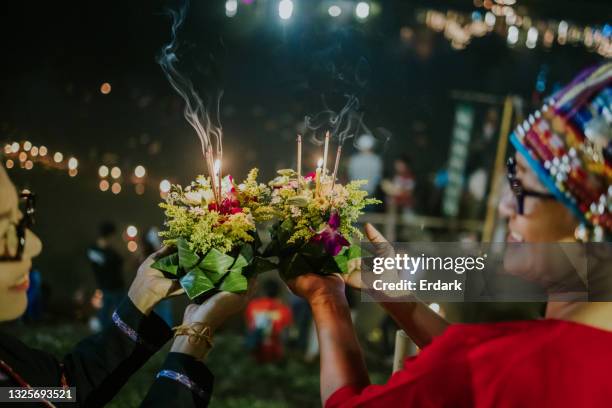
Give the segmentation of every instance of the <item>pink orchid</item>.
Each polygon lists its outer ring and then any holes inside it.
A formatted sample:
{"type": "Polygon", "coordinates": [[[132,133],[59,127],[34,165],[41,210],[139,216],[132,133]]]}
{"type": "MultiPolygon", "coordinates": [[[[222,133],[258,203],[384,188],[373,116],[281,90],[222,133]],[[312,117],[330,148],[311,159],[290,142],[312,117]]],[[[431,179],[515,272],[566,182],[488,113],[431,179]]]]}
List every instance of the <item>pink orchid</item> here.
{"type": "Polygon", "coordinates": [[[312,239],[313,242],[318,242],[322,243],[326,250],[330,255],[335,256],[341,251],[343,247],[351,245],[338,231],[340,223],[340,218],[337,212],[333,212],[331,215],[326,227],[315,235],[312,239]]]}

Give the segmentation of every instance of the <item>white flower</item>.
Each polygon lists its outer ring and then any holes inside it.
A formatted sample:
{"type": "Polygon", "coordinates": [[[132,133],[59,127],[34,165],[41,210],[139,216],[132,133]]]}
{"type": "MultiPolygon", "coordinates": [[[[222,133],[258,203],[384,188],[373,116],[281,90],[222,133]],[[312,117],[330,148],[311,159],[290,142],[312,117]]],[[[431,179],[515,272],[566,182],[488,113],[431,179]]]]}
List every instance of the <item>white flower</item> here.
{"type": "Polygon", "coordinates": [[[205,201],[207,203],[211,203],[213,200],[214,202],[214,194],[212,190],[213,189],[202,189],[204,190],[200,190],[202,197],[205,201]]]}
{"type": "Polygon", "coordinates": [[[300,208],[299,208],[295,206],[290,206],[290,209],[292,217],[297,218],[301,216],[301,212],[300,208]]]}
{"type": "Polygon", "coordinates": [[[188,191],[184,193],[184,196],[185,200],[188,204],[195,205],[201,205],[203,199],[202,190],[197,190],[199,191],[188,191]]]}
{"type": "Polygon", "coordinates": [[[190,208],[190,212],[191,212],[196,215],[204,215],[205,212],[201,207],[197,206],[198,207],[194,207],[190,208]]]}

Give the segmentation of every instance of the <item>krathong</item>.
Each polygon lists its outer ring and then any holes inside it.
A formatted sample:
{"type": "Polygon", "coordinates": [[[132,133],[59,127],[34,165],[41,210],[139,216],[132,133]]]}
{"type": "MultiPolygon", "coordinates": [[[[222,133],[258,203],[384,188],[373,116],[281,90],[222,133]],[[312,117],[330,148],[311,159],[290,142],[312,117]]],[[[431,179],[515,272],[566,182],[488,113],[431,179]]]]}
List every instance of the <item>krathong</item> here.
{"type": "Polygon", "coordinates": [[[220,188],[216,188],[215,177],[200,176],[188,186],[183,188],[179,185],[173,185],[164,202],[159,205],[165,210],[165,230],[160,233],[165,245],[177,248],[177,252],[157,260],[152,266],[162,271],[167,277],[178,280],[189,298],[199,303],[212,291],[242,292],[247,290],[249,277],[262,270],[269,264],[257,255],[260,244],[255,223],[271,219],[272,209],[263,203],[269,198],[270,190],[266,185],[257,183],[257,169],[252,169],[244,183],[236,186],[231,176],[227,175],[220,181],[220,188]]]}
{"type": "Polygon", "coordinates": [[[325,138],[323,158],[319,160],[315,171],[302,176],[301,167],[302,136],[298,136],[298,145],[297,170],[287,169],[278,171],[278,176],[269,183],[272,190],[270,204],[274,212],[276,220],[271,230],[271,241],[264,252],[265,256],[276,256],[279,260],[277,267],[284,277],[289,278],[309,272],[327,273],[346,273],[348,261],[361,256],[360,247],[351,243],[351,239],[361,239],[361,233],[354,225],[366,206],[379,203],[376,199],[367,197],[367,192],[360,188],[367,180],[356,180],[344,185],[337,183],[336,179],[341,152],[341,145],[337,150],[332,174],[327,170],[327,160],[330,138],[328,133],[325,138]]]}

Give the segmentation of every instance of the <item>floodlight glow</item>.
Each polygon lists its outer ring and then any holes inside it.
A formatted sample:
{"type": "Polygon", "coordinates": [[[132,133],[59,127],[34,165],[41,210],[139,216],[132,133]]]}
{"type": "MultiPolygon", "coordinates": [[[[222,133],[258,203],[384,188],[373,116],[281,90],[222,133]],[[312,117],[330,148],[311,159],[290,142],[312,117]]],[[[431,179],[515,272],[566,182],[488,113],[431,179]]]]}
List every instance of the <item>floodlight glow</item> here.
{"type": "Polygon", "coordinates": [[[364,19],[368,17],[370,13],[370,5],[366,2],[360,2],[356,5],[355,12],[356,16],[361,19],[364,19]]]}
{"type": "Polygon", "coordinates": [[[225,12],[227,17],[233,17],[237,14],[238,4],[237,0],[227,0],[225,4],[225,12]]]}
{"type": "Polygon", "coordinates": [[[340,7],[336,5],[333,5],[328,8],[328,14],[332,17],[337,17],[341,15],[342,11],[340,7]]]}
{"type": "Polygon", "coordinates": [[[279,2],[278,9],[279,17],[284,20],[288,20],[292,16],[294,7],[293,1],[289,0],[282,0],[279,2]]]}
{"type": "Polygon", "coordinates": [[[517,43],[518,41],[519,35],[519,31],[517,27],[515,26],[509,26],[508,31],[507,40],[508,44],[513,45],[517,43]]]}

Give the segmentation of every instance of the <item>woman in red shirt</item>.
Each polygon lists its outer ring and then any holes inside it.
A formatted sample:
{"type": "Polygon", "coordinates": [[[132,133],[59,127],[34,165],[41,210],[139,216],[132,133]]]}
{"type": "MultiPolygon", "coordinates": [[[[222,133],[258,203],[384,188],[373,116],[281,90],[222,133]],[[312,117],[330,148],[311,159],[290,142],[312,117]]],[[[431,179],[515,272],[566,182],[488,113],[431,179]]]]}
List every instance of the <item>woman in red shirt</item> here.
{"type": "MultiPolygon", "coordinates": [[[[317,328],[321,354],[321,397],[325,407],[541,407],[607,407],[612,406],[612,382],[609,373],[612,362],[612,303],[603,302],[549,301],[543,320],[480,324],[449,324],[420,302],[380,302],[383,307],[422,350],[418,356],[407,359],[403,369],[393,375],[385,385],[370,385],[362,353],[357,341],[344,293],[345,284],[361,288],[361,276],[356,272],[343,279],[338,276],[303,275],[288,283],[292,290],[310,303],[317,328]]],[[[518,152],[509,164],[510,188],[501,199],[498,212],[508,220],[508,242],[527,242],[610,241],[612,194],[612,151],[610,113],[612,102],[612,63],[583,72],[571,85],[552,97],[549,104],[511,135],[511,140],[518,152]]],[[[366,234],[373,243],[384,243],[384,238],[370,225],[366,225],[366,234]]]]}

